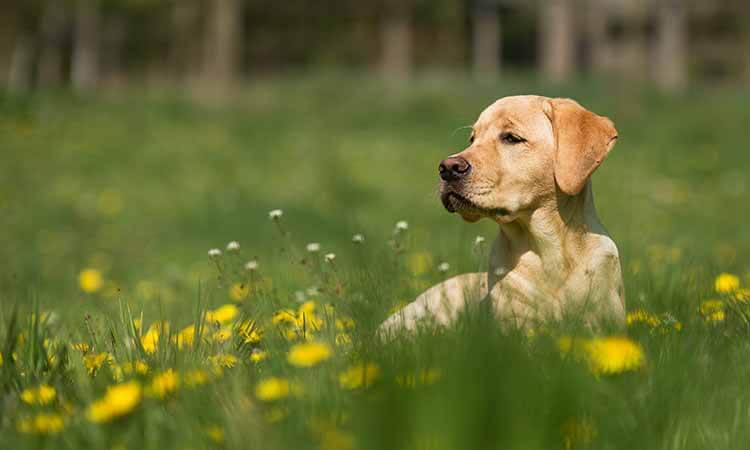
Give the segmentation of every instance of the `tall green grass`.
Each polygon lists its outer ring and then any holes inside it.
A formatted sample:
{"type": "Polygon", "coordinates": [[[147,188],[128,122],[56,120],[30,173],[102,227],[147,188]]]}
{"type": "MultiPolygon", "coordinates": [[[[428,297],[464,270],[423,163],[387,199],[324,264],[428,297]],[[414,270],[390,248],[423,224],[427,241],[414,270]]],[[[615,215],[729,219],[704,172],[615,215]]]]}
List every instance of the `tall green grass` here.
{"type": "Polygon", "coordinates": [[[549,86],[518,78],[487,86],[460,79],[438,79],[394,87],[350,77],[257,81],[224,105],[197,105],[173,93],[132,91],[85,99],[59,94],[0,97],[0,255],[4,269],[0,278],[0,427],[2,448],[360,448],[364,449],[743,448],[748,440],[748,311],[739,293],[716,293],[715,276],[722,272],[737,273],[741,287],[750,284],[748,212],[747,92],[698,89],[679,97],[599,83],[549,86]],[[614,120],[622,139],[593,179],[599,215],[621,249],[628,311],[643,310],[652,324],[632,323],[626,334],[644,353],[638,366],[620,373],[597,373],[586,355],[587,333],[570,323],[551,324],[535,331],[502,329],[479,310],[471,310],[450,330],[423,329],[419,334],[385,343],[375,338],[375,329],[391,310],[447,276],[486,268],[486,248],[474,245],[475,235],[485,235],[487,246],[498,230],[490,224],[469,225],[444,212],[435,194],[437,161],[464,147],[467,136],[458,127],[472,123],[482,108],[498,97],[522,93],[574,97],[587,107],[614,120]],[[103,425],[87,418],[88,407],[104,396],[108,385],[135,379],[145,390],[136,408],[103,425]],[[298,368],[286,359],[290,348],[309,336],[330,346],[333,356],[310,368],[298,368]],[[291,382],[290,396],[270,402],[257,398],[257,385],[272,376],[291,382]],[[298,310],[309,299],[317,305],[314,318],[301,314],[292,330],[271,322],[280,309],[298,310]],[[63,427],[56,433],[27,432],[22,424],[42,414],[58,414],[63,427]],[[351,390],[341,385],[340,375],[364,362],[375,368],[361,387],[351,390]],[[159,374],[171,368],[181,380],[175,391],[162,398],[150,391],[159,374]],[[24,402],[24,392],[44,384],[55,388],[55,400],[43,405],[24,402]],[[209,315],[223,304],[236,304],[240,315],[221,327],[209,315]],[[248,343],[236,326],[251,321],[263,330],[262,339],[248,343]],[[242,248],[212,261],[206,251],[238,239],[242,248]],[[176,344],[180,331],[194,323],[192,346],[176,344]],[[209,383],[190,387],[189,373],[206,371],[209,383]],[[80,274],[88,268],[102,277],[81,285],[80,274]],[[275,208],[284,209],[281,226],[267,216],[275,208]],[[408,232],[393,235],[397,220],[409,221],[408,232]],[[336,319],[353,319],[354,329],[336,327],[336,319]],[[145,337],[161,323],[157,345],[145,337]],[[319,253],[306,252],[310,241],[322,244],[319,253]],[[146,364],[147,374],[126,368],[137,363],[146,364]],[[259,262],[253,273],[242,268],[250,259],[259,262]],[[451,264],[447,274],[437,270],[441,261],[451,264]],[[356,232],[365,235],[364,243],[351,242],[356,232]],[[232,330],[231,339],[215,335],[232,330]],[[268,358],[253,362],[261,350],[268,358]],[[718,299],[711,310],[703,302],[718,299]]]}

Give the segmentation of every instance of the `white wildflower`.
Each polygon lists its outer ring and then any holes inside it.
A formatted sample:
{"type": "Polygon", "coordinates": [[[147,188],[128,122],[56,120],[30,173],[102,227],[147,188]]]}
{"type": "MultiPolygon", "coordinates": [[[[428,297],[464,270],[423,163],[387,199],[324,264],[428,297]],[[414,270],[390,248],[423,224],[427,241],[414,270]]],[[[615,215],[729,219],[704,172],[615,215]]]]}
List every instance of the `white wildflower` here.
{"type": "Polygon", "coordinates": [[[313,243],[308,243],[306,247],[307,251],[313,253],[318,252],[320,249],[320,244],[316,242],[311,242],[313,243]]]}
{"type": "Polygon", "coordinates": [[[484,243],[485,242],[485,238],[483,236],[479,235],[477,236],[476,237],[474,243],[475,246],[478,246],[484,243]]]}
{"type": "Polygon", "coordinates": [[[407,231],[409,227],[408,222],[404,221],[398,221],[395,226],[395,228],[393,232],[394,235],[398,235],[407,231]]]}
{"type": "Polygon", "coordinates": [[[357,243],[363,243],[365,239],[363,235],[361,234],[355,234],[352,238],[352,242],[357,243]]]}
{"type": "Polygon", "coordinates": [[[239,251],[240,247],[240,244],[236,241],[232,241],[227,244],[226,249],[227,251],[231,252],[235,251],[239,251]]]}
{"type": "Polygon", "coordinates": [[[222,253],[220,249],[216,248],[212,249],[211,248],[208,252],[209,257],[213,259],[215,259],[221,257],[222,253]]]}
{"type": "Polygon", "coordinates": [[[248,261],[244,266],[246,270],[251,272],[257,270],[258,266],[258,262],[255,260],[250,260],[252,261],[248,261]]]}
{"type": "Polygon", "coordinates": [[[319,290],[317,286],[312,286],[308,288],[307,287],[306,292],[307,296],[312,297],[318,296],[319,294],[319,290]]]}
{"type": "Polygon", "coordinates": [[[280,209],[275,209],[269,212],[269,218],[272,220],[277,220],[281,218],[283,214],[283,211],[280,209]]]}
{"type": "Polygon", "coordinates": [[[306,296],[304,292],[300,290],[296,291],[295,291],[294,295],[297,302],[300,303],[304,302],[306,300],[306,296]]]}
{"type": "Polygon", "coordinates": [[[333,253],[329,253],[325,255],[324,256],[324,260],[329,263],[333,262],[336,257],[337,256],[333,253]]]}
{"type": "Polygon", "coordinates": [[[437,269],[438,269],[439,272],[444,272],[442,273],[448,272],[448,271],[450,268],[450,264],[446,262],[443,262],[439,264],[437,269]]]}

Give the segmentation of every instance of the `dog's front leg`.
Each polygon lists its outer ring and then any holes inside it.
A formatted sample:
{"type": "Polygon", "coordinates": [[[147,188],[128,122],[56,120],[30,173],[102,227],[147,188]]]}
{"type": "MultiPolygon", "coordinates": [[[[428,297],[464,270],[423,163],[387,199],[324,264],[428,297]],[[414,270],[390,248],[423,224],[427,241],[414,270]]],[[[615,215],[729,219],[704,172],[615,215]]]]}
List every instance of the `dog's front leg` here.
{"type": "Polygon", "coordinates": [[[381,335],[390,336],[402,330],[414,330],[421,320],[430,321],[440,325],[447,325],[453,322],[467,303],[478,302],[487,295],[487,272],[469,273],[456,276],[434,286],[419,295],[417,299],[391,316],[378,328],[381,335]]]}

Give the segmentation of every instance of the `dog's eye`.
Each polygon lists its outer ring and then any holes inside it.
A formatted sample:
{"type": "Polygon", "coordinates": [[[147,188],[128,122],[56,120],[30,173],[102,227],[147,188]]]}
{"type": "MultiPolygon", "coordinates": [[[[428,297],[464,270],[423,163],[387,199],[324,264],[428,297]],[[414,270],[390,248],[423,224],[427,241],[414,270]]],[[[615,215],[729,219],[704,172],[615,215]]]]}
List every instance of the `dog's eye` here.
{"type": "Polygon", "coordinates": [[[500,140],[505,143],[508,144],[512,145],[524,142],[526,142],[526,140],[520,137],[513,133],[509,132],[505,132],[500,134],[500,140]]]}
{"type": "Polygon", "coordinates": [[[475,136],[473,135],[471,135],[469,139],[469,144],[473,144],[475,139],[475,136]]]}

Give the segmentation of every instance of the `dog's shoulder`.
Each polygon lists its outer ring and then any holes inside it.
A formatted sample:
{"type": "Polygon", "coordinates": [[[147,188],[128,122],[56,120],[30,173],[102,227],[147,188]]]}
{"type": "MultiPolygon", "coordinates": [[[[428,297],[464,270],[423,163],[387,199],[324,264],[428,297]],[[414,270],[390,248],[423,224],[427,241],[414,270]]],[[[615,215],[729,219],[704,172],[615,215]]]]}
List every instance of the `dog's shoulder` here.
{"type": "Polygon", "coordinates": [[[619,262],[619,251],[613,239],[606,233],[589,234],[588,250],[589,261],[597,261],[601,262],[606,261],[615,261],[619,262]]]}

